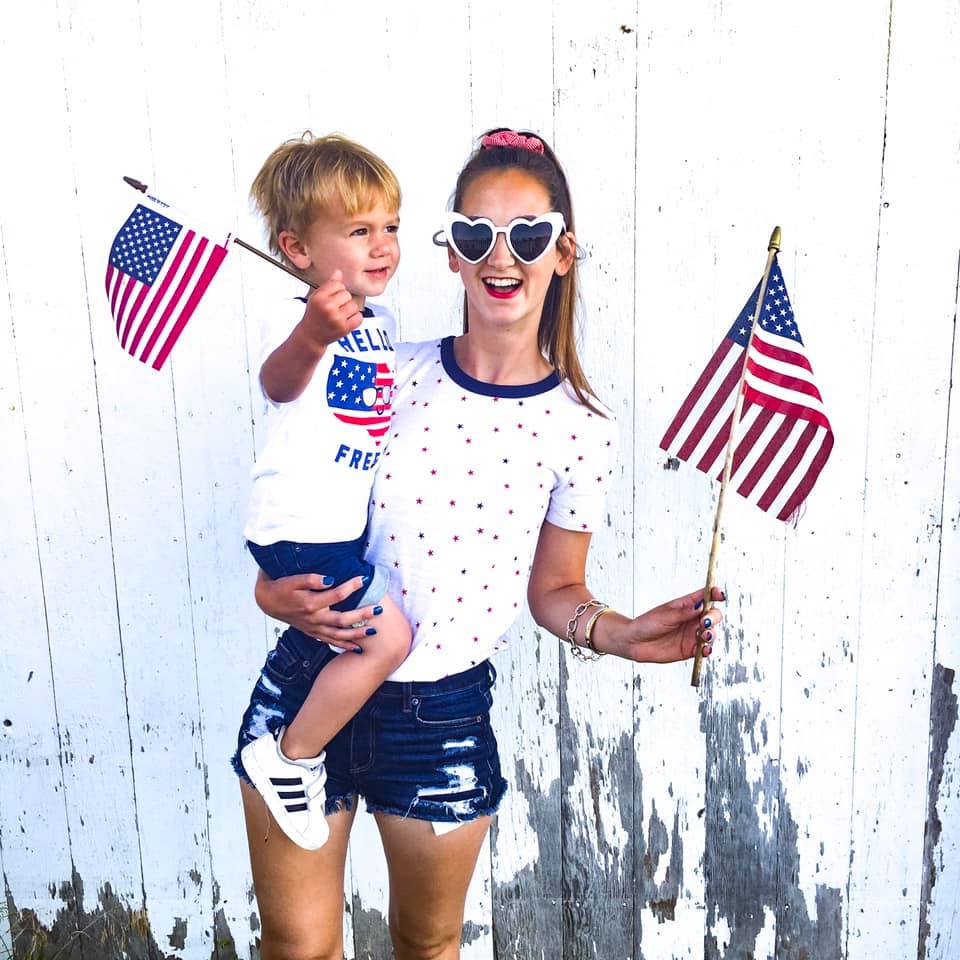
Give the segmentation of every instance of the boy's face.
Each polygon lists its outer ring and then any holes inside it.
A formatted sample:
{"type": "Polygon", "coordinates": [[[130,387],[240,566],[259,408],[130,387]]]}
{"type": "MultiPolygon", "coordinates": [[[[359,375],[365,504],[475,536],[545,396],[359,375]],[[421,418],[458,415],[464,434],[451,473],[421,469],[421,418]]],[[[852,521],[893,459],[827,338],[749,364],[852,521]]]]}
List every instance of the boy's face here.
{"type": "Polygon", "coordinates": [[[338,268],[343,273],[343,285],[360,303],[366,296],[376,296],[382,293],[397,267],[400,255],[398,240],[399,216],[397,210],[387,210],[381,201],[372,208],[349,217],[344,210],[327,212],[312,223],[301,237],[285,230],[280,234],[279,242],[290,261],[316,285],[324,284],[338,268]]]}

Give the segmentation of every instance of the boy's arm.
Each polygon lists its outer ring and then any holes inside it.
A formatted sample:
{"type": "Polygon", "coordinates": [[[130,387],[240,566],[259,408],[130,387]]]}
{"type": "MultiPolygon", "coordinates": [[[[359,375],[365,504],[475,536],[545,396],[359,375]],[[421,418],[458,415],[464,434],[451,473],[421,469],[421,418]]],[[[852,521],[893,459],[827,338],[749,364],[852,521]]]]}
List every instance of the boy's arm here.
{"type": "Polygon", "coordinates": [[[309,296],[303,317],[285,341],[268,356],[261,367],[260,376],[262,387],[267,396],[275,403],[285,403],[297,399],[309,384],[317,364],[323,356],[327,347],[358,327],[362,321],[362,312],[351,295],[342,284],[342,273],[338,269],[327,282],[314,289],[309,296]]]}

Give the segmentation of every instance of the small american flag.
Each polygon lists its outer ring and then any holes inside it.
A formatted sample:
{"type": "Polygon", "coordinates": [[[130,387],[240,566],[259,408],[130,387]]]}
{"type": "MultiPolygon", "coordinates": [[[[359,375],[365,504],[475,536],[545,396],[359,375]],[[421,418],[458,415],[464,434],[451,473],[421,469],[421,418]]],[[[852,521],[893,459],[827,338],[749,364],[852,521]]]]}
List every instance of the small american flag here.
{"type": "Polygon", "coordinates": [[[228,253],[226,247],[215,243],[197,231],[177,221],[170,209],[157,201],[157,206],[144,203],[138,204],[116,236],[110,252],[105,284],[117,335],[124,350],[157,370],[161,368],[228,253]]]}
{"type": "Polygon", "coordinates": [[[388,364],[362,361],[342,356],[336,356],[327,378],[327,402],[336,417],[343,422],[364,427],[378,446],[388,430],[391,416],[393,375],[388,364]]]}
{"type": "MultiPolygon", "coordinates": [[[[732,488],[751,502],[785,521],[794,516],[814,485],[832,450],[834,439],[794,315],[776,256],[771,267],[768,286],[747,360],[743,405],[729,480],[732,488]]],[[[759,291],[759,284],[697,381],[661,440],[660,447],[717,479],[721,479],[743,362],[759,291]]]]}

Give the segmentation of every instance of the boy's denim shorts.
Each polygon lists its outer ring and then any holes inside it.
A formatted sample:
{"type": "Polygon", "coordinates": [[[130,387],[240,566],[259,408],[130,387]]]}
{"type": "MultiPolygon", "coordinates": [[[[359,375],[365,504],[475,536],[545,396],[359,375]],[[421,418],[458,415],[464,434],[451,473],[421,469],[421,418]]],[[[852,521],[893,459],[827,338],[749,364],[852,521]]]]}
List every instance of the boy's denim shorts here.
{"type": "MultiPolygon", "coordinates": [[[[487,660],[468,670],[437,681],[385,682],[326,747],[326,813],[352,809],[354,795],[363,796],[368,812],[377,811],[436,822],[459,822],[495,813],[506,789],[489,715],[496,672],[487,660]]],[[[249,783],[239,759],[243,746],[291,721],[303,703],[319,671],[336,656],[327,645],[289,627],[269,653],[242,721],[233,766],[238,775],[249,783]]]]}
{"type": "Polygon", "coordinates": [[[331,606],[333,610],[348,611],[380,602],[386,594],[390,573],[383,568],[370,564],[364,559],[363,552],[366,533],[353,541],[326,543],[301,543],[289,541],[279,541],[263,547],[248,540],[247,547],[260,567],[272,580],[296,574],[312,573],[329,576],[335,586],[358,576],[366,578],[365,585],[342,601],[331,606]]]}

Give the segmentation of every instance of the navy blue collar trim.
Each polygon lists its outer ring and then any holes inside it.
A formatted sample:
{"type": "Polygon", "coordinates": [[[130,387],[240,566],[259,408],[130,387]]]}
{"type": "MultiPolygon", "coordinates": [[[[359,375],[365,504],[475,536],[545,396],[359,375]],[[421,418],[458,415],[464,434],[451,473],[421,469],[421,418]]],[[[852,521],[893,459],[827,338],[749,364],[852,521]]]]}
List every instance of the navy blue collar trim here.
{"type": "Polygon", "coordinates": [[[513,385],[492,384],[475,379],[460,368],[456,360],[453,347],[454,337],[449,335],[441,341],[441,360],[445,371],[456,384],[470,392],[486,396],[506,398],[526,398],[547,392],[558,386],[560,381],[555,371],[540,381],[531,384],[513,385]]]}
{"type": "MultiPolygon", "coordinates": [[[[364,306],[363,310],[361,315],[366,319],[373,318],[375,315],[372,309],[368,306],[364,306]]],[[[296,297],[296,299],[306,304],[308,299],[307,297],[296,297]]]]}

